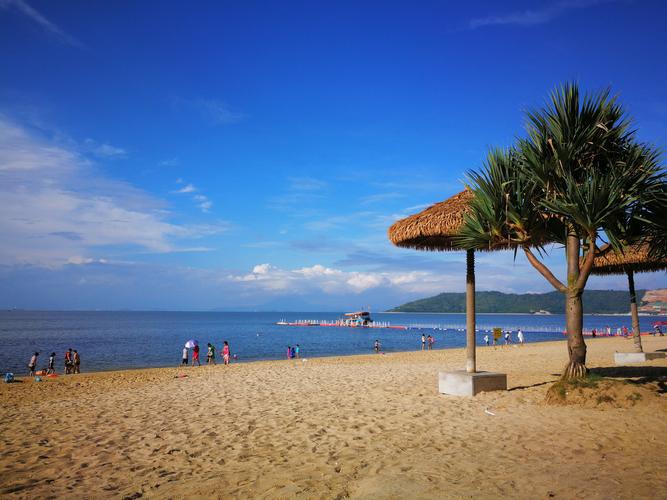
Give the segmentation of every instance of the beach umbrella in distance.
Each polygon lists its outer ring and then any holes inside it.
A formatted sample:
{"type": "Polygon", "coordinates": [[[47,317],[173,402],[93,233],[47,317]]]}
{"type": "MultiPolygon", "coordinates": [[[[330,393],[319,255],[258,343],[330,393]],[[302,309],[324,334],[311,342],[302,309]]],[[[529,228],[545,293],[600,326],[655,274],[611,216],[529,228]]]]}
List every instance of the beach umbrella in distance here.
{"type": "Polygon", "coordinates": [[[634,274],[640,272],[653,272],[667,269],[667,260],[649,256],[649,245],[645,243],[625,247],[622,253],[615,251],[608,246],[601,248],[601,254],[595,258],[592,274],[597,275],[627,275],[630,298],[630,306],[632,321],[634,346],[635,352],[643,352],[640,334],[639,318],[634,279],[634,274]]]}
{"type": "Polygon", "coordinates": [[[184,347],[189,349],[192,348],[193,348],[199,344],[199,341],[195,339],[191,339],[186,342],[184,347]]]}
{"type": "MultiPolygon", "coordinates": [[[[471,190],[467,189],[443,201],[435,204],[421,212],[395,222],[388,230],[388,236],[391,242],[396,246],[429,251],[459,251],[464,250],[455,243],[455,238],[464,224],[464,216],[474,195],[471,190]]],[[[475,308],[475,291],[474,250],[466,249],[466,371],[470,373],[476,372],[475,308]]]]}

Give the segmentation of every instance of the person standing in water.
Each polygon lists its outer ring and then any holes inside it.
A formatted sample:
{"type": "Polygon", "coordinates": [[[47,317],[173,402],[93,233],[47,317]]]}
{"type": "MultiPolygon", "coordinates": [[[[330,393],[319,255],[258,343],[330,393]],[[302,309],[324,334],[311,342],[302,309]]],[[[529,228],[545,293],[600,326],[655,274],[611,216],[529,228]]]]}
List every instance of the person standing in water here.
{"type": "Polygon", "coordinates": [[[291,359],[291,352],[292,354],[291,346],[288,345],[287,348],[287,353],[286,351],[287,359],[291,359]]]}
{"type": "Polygon", "coordinates": [[[80,373],[80,365],[81,359],[80,361],[80,356],[77,350],[73,350],[73,373],[78,374],[80,373]]]}
{"type": "Polygon", "coordinates": [[[230,360],[230,350],[229,346],[228,341],[224,341],[223,346],[222,352],[223,354],[223,359],[224,365],[228,365],[230,360]]]}
{"type": "Polygon", "coordinates": [[[379,353],[380,351],[380,343],[378,339],[376,339],[374,343],[374,349],[376,353],[379,353]]]}
{"type": "Polygon", "coordinates": [[[207,364],[216,364],[215,357],[215,348],[211,343],[207,343],[207,364]]]}
{"type": "Polygon", "coordinates": [[[426,338],[424,334],[422,334],[421,339],[421,346],[422,344],[421,350],[423,351],[425,350],[426,342],[426,338]]]}
{"type": "Polygon", "coordinates": [[[39,354],[39,352],[34,352],[34,353],[31,358],[28,365],[29,371],[29,376],[34,376],[38,358],[39,354]]]}
{"type": "Polygon", "coordinates": [[[72,350],[70,347],[65,353],[64,360],[65,370],[64,374],[70,374],[72,370],[72,350]]]}
{"type": "Polygon", "coordinates": [[[53,351],[49,357],[49,359],[47,373],[48,374],[54,374],[55,372],[55,361],[56,353],[54,352],[53,351]]]}
{"type": "Polygon", "coordinates": [[[198,366],[201,366],[200,361],[199,352],[200,354],[200,349],[198,344],[197,344],[193,346],[192,364],[193,368],[196,362],[198,366]]]}
{"type": "Polygon", "coordinates": [[[300,357],[300,345],[298,344],[296,344],[295,351],[296,358],[299,359],[300,357]]]}
{"type": "Polygon", "coordinates": [[[483,339],[484,339],[485,345],[488,346],[489,346],[489,336],[490,335],[486,334],[483,339]]]}

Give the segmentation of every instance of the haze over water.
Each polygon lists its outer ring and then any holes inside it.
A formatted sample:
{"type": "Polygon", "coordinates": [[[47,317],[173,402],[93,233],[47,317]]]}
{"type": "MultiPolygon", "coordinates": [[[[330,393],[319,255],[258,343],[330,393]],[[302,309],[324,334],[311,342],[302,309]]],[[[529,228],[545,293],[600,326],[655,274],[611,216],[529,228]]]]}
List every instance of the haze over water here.
{"type": "MultiPolygon", "coordinates": [[[[191,338],[198,339],[203,349],[201,360],[205,360],[205,344],[210,341],[219,349],[226,339],[240,362],[285,358],[286,345],[300,344],[302,358],[372,353],[374,339],[379,339],[385,352],[420,350],[422,333],[435,335],[435,349],[463,347],[465,343],[465,314],[451,314],[373,313],[375,321],[399,325],[436,327],[440,330],[417,329],[403,330],[321,327],[294,327],[274,325],[282,319],[292,321],[308,319],[331,320],[339,318],[342,313],[218,312],[80,312],[2,311],[0,315],[0,372],[12,371],[22,376],[33,351],[40,351],[39,368],[47,365],[48,355],[53,351],[57,353],[56,366],[58,372],[62,372],[64,351],[70,347],[79,351],[82,358],[82,371],[174,366],[179,364],[184,343],[191,338]]],[[[477,319],[477,343],[482,346],[484,334],[494,326],[512,330],[516,342],[516,328],[523,328],[527,342],[563,340],[564,315],[478,314],[477,319]]],[[[594,315],[584,317],[585,329],[631,326],[629,316],[594,315]]],[[[640,317],[642,331],[651,331],[653,322],[667,317],[640,317]]]]}

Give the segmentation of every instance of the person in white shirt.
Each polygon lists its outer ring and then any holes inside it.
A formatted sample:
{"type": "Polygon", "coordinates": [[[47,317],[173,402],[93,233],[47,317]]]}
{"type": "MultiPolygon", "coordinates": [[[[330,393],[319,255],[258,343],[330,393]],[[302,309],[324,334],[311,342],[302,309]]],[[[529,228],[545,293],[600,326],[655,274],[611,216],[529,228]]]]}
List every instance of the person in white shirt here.
{"type": "Polygon", "coordinates": [[[488,345],[489,347],[489,336],[488,334],[484,336],[484,341],[487,347],[488,345]]]}
{"type": "Polygon", "coordinates": [[[517,336],[518,340],[521,346],[522,345],[524,344],[524,337],[523,333],[521,329],[518,329],[517,336]]]}

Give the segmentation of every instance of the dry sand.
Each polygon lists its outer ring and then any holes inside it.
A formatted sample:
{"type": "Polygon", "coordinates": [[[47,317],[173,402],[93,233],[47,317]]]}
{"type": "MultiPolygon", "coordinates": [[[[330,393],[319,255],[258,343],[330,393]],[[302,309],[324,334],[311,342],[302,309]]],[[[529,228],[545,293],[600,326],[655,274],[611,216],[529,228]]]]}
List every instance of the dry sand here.
{"type": "MultiPolygon", "coordinates": [[[[667,399],[665,382],[649,378],[642,391],[650,395],[631,408],[564,406],[545,405],[544,394],[567,360],[565,342],[549,342],[518,347],[478,349],[479,368],[507,372],[510,390],[465,398],[440,395],[437,391],[437,372],[463,366],[462,349],[275,362],[264,362],[185,369],[157,369],[75,375],[39,383],[29,380],[14,384],[0,384],[0,493],[4,497],[61,497],[73,495],[85,498],[161,497],[290,498],[440,498],[444,497],[583,498],[667,498],[667,399]],[[182,371],[187,377],[175,378],[182,371]]],[[[589,339],[589,367],[611,367],[614,350],[628,350],[630,339],[589,339]]],[[[667,337],[643,338],[647,351],[667,348],[667,337]]],[[[667,360],[646,363],[660,368],[667,373],[667,360]]]]}

